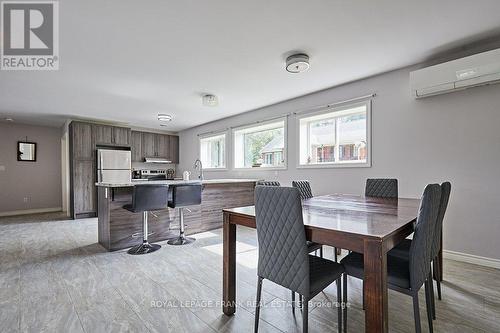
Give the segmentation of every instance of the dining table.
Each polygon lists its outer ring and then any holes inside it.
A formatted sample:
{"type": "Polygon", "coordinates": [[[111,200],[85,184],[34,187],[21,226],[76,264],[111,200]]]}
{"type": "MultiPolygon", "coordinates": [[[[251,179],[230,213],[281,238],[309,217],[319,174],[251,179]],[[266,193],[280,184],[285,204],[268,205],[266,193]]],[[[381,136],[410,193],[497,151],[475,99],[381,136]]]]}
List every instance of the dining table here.
{"type": "MultiPolygon", "coordinates": [[[[381,198],[342,194],[332,194],[313,197],[302,201],[303,219],[307,240],[322,244],[363,254],[364,262],[365,322],[365,332],[388,332],[387,252],[414,232],[414,225],[420,205],[420,199],[408,198],[381,198]]],[[[236,310],[236,238],[237,225],[256,229],[255,212],[255,206],[247,206],[223,210],[223,313],[227,315],[233,315],[236,310]]]]}

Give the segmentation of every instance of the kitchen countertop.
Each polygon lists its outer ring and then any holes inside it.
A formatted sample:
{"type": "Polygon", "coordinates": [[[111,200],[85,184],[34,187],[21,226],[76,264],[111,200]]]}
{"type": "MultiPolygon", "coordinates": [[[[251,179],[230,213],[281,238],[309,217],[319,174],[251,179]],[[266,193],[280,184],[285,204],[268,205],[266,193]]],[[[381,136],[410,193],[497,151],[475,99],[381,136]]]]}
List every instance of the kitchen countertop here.
{"type": "Polygon", "coordinates": [[[197,179],[185,181],[183,180],[156,180],[152,181],[144,180],[133,180],[129,183],[96,183],[95,186],[108,187],[132,187],[136,185],[155,184],[173,185],[182,184],[220,184],[243,183],[256,182],[261,179],[241,179],[233,178],[231,179],[209,179],[201,181],[197,179]]]}

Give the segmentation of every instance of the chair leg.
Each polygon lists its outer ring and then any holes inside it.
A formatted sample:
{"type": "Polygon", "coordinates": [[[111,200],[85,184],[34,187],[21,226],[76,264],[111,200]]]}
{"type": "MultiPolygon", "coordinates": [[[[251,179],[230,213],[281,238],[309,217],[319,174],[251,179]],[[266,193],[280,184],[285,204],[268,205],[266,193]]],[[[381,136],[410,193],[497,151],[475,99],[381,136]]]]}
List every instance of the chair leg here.
{"type": "Polygon", "coordinates": [[[343,275],[343,294],[342,296],[343,300],[342,304],[343,314],[343,321],[342,319],[343,329],[344,333],[347,333],[347,275],[345,272],[343,275]]]}
{"type": "Polygon", "coordinates": [[[256,333],[258,332],[258,328],[260,312],[261,292],[262,288],[263,278],[259,277],[258,276],[257,293],[256,304],[255,317],[254,332],[256,333]]]}
{"type": "Polygon", "coordinates": [[[303,296],[299,294],[299,307],[302,311],[303,307],[303,296]]]}
{"type": "Polygon", "coordinates": [[[335,246],[334,248],[334,261],[337,262],[338,262],[337,248],[335,246]]]}
{"type": "Polygon", "coordinates": [[[434,321],[436,318],[435,300],[434,291],[433,279],[432,274],[430,269],[428,279],[430,302],[432,313],[432,317],[434,321]]]}
{"type": "Polygon", "coordinates": [[[432,296],[431,295],[432,282],[433,281],[428,279],[425,283],[425,292],[426,304],[427,316],[429,328],[429,333],[433,333],[433,327],[432,306],[432,299],[431,301],[432,296]]]}
{"type": "Polygon", "coordinates": [[[322,259],[323,257],[323,247],[321,246],[319,250],[320,256],[322,259]]]}
{"type": "MultiPolygon", "coordinates": [[[[303,300],[303,310],[302,315],[303,319],[302,321],[303,329],[303,333],[307,333],[308,331],[308,302],[309,302],[308,298],[304,297],[303,300]]],[[[302,299],[302,294],[301,297],[302,299]]]]}
{"type": "Polygon", "coordinates": [[[442,300],[441,293],[441,284],[440,265],[438,257],[433,260],[433,264],[434,272],[435,276],[439,276],[438,277],[436,281],[438,297],[438,300],[442,300]]]}
{"type": "Polygon", "coordinates": [[[292,297],[292,312],[294,312],[295,304],[295,292],[293,291],[291,291],[292,297]]]}
{"type": "Polygon", "coordinates": [[[342,298],[341,300],[342,294],[341,281],[341,277],[340,277],[336,280],[337,288],[337,296],[338,316],[338,333],[341,333],[342,331],[342,305],[341,307],[342,298]]]}
{"type": "Polygon", "coordinates": [[[418,292],[412,296],[413,298],[414,317],[415,325],[415,332],[417,333],[421,333],[420,313],[419,309],[418,292]]]}

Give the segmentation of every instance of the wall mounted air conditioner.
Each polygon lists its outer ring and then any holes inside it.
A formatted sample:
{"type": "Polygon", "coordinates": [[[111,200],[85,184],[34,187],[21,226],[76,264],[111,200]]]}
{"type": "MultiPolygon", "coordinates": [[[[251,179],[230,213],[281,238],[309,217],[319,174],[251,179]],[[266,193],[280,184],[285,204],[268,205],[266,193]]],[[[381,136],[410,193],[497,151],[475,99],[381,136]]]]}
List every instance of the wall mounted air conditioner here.
{"type": "Polygon", "coordinates": [[[457,91],[478,86],[496,83],[500,82],[500,49],[496,49],[491,51],[481,53],[414,71],[410,73],[410,84],[412,95],[416,98],[420,98],[457,91]]]}

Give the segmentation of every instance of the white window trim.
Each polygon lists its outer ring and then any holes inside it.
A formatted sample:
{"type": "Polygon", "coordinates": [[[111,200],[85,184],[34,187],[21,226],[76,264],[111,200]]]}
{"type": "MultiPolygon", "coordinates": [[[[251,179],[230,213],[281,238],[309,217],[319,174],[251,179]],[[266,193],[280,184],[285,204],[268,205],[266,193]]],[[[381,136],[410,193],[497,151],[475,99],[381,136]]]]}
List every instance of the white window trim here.
{"type": "Polygon", "coordinates": [[[240,130],[259,126],[282,121],[284,122],[284,150],[283,152],[284,166],[280,167],[247,167],[237,168],[235,159],[236,157],[234,150],[236,147],[233,143],[231,149],[232,159],[231,157],[232,165],[232,169],[230,170],[237,171],[279,171],[288,170],[288,119],[287,115],[282,117],[278,117],[270,120],[250,124],[232,128],[231,131],[231,142],[234,143],[235,142],[234,138],[235,132],[240,130]]]}
{"type": "Polygon", "coordinates": [[[204,139],[212,137],[220,136],[221,135],[225,135],[224,140],[225,151],[224,154],[225,162],[225,166],[223,167],[207,167],[203,166],[203,171],[228,171],[229,169],[228,165],[229,161],[229,151],[228,138],[230,134],[229,134],[227,130],[224,131],[212,132],[208,134],[199,135],[198,138],[198,159],[202,160],[201,159],[201,140],[204,139]]]}
{"type": "Polygon", "coordinates": [[[295,127],[296,135],[296,168],[301,169],[335,168],[367,168],[371,167],[371,160],[372,148],[371,144],[372,140],[371,133],[372,122],[371,107],[371,98],[370,100],[349,104],[345,104],[335,108],[326,108],[318,111],[301,113],[302,114],[296,116],[295,122],[296,128],[295,127]],[[367,111],[366,125],[367,149],[368,150],[366,162],[361,163],[354,161],[353,162],[347,161],[340,163],[336,162],[317,164],[311,164],[309,165],[300,163],[300,121],[301,119],[323,114],[338,112],[348,109],[366,105],[367,111]]]}

